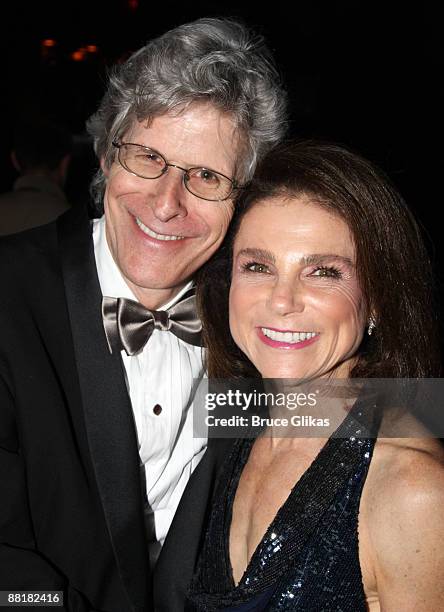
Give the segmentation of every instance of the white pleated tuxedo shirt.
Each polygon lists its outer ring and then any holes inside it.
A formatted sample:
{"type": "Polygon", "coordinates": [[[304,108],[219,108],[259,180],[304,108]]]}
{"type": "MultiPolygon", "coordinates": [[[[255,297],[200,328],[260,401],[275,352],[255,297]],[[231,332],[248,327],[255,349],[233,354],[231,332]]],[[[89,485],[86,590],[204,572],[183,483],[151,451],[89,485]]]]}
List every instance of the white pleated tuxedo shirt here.
{"type": "MultiPolygon", "coordinates": [[[[147,504],[145,509],[152,559],[156,558],[166,536],[188,480],[205,452],[207,439],[193,437],[193,405],[191,399],[194,380],[203,377],[202,349],[185,343],[170,332],[155,329],[142,352],[133,356],[128,356],[125,351],[121,352],[137,433],[140,458],[145,470],[147,504]]],[[[105,235],[105,216],[93,221],[93,238],[96,263],[101,290],[104,296],[125,298],[138,301],[124,280],[110,252],[105,235]]],[[[170,308],[191,287],[190,282],[174,299],[158,309],[170,308]]]]}

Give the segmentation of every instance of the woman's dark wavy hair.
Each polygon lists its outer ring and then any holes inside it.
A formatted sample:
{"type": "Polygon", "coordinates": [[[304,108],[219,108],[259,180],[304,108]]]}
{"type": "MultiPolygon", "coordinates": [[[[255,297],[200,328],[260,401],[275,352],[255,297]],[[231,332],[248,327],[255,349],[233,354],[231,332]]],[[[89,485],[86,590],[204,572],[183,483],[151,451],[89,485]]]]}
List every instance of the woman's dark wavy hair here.
{"type": "Polygon", "coordinates": [[[207,349],[207,367],[210,378],[230,378],[259,377],[259,373],[231,338],[228,315],[228,301],[231,278],[233,244],[243,217],[255,205],[267,199],[277,197],[287,198],[307,196],[326,209],[342,218],[350,229],[356,248],[356,269],[368,313],[374,313],[377,326],[370,337],[366,334],[358,353],[358,361],[351,373],[351,377],[411,378],[440,376],[440,369],[437,312],[434,299],[434,284],[430,260],[418,225],[402,198],[385,176],[368,161],[339,145],[304,141],[284,143],[269,153],[259,166],[250,186],[239,197],[231,227],[221,248],[198,274],[198,302],[204,326],[204,336],[207,349]]]}

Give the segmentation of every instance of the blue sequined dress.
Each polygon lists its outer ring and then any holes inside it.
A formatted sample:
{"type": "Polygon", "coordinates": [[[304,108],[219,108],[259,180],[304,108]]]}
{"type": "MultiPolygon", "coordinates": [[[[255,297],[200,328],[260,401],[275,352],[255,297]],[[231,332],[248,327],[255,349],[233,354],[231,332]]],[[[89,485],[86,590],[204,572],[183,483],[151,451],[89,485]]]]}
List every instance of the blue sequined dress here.
{"type": "Polygon", "coordinates": [[[287,500],[279,510],[253,555],[239,584],[234,585],[228,545],[233,503],[242,470],[247,461],[254,440],[237,440],[219,479],[204,543],[185,609],[191,612],[214,612],[220,610],[227,612],[295,611],[306,612],[365,612],[367,608],[359,561],[358,544],[358,517],[360,498],[372,456],[377,428],[373,411],[372,422],[358,403],[322,449],[314,461],[293,488],[287,500]]]}

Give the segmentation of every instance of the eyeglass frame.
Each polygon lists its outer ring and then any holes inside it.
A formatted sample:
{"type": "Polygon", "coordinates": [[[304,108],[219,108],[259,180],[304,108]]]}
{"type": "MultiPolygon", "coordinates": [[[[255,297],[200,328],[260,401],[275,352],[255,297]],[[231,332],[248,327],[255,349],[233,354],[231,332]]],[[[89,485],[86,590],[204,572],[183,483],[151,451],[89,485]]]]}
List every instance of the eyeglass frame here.
{"type": "Polygon", "coordinates": [[[118,149],[118,160],[120,164],[126,171],[135,176],[148,180],[154,180],[159,178],[167,173],[169,167],[180,169],[183,173],[183,183],[188,192],[197,197],[205,201],[220,202],[224,201],[230,198],[234,191],[244,189],[244,186],[238,185],[235,179],[230,178],[220,172],[205,167],[195,166],[188,168],[184,168],[176,164],[172,164],[168,162],[162,153],[150,147],[136,143],[112,141],[112,146],[118,149]],[[160,174],[155,177],[148,177],[138,174],[131,170],[124,164],[120,158],[120,149],[126,145],[136,146],[153,152],[161,157],[165,164],[165,165],[160,174]],[[211,199],[200,196],[191,191],[187,185],[186,176],[190,180],[189,172],[192,170],[207,170],[221,176],[226,179],[231,183],[231,190],[228,195],[220,199],[211,199]]]}

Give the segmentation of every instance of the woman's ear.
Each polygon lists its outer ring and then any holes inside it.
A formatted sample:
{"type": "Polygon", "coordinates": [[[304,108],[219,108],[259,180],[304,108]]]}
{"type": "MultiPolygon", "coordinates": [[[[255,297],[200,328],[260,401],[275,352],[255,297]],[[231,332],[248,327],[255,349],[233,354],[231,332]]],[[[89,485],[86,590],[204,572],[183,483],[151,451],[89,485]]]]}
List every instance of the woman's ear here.
{"type": "Polygon", "coordinates": [[[367,324],[367,332],[369,336],[372,335],[373,332],[376,327],[376,316],[373,310],[370,313],[367,324]]]}

